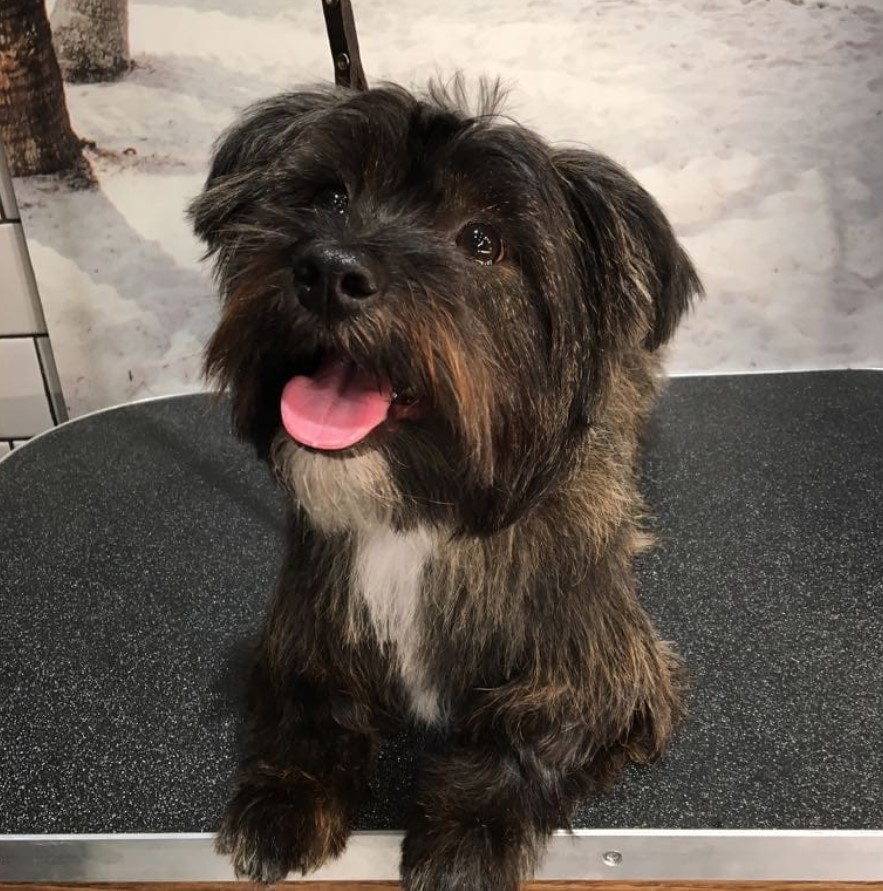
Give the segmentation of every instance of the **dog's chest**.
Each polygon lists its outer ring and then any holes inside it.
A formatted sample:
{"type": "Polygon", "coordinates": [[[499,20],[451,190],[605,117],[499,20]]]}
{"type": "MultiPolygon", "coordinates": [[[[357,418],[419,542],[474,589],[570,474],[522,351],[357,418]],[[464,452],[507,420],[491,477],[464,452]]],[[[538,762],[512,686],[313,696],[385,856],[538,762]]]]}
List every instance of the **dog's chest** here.
{"type": "Polygon", "coordinates": [[[357,533],[352,577],[353,595],[365,605],[373,631],[381,645],[389,647],[415,716],[429,723],[439,720],[440,712],[437,691],[428,676],[425,663],[421,656],[422,632],[421,604],[425,570],[434,548],[434,538],[426,529],[401,534],[384,525],[357,533]]]}

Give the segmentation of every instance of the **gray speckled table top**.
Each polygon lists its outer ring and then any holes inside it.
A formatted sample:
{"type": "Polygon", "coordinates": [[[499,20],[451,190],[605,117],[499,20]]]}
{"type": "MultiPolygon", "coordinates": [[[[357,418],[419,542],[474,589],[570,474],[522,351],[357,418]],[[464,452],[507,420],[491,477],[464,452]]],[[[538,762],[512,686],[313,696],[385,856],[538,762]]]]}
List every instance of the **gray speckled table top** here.
{"type": "MultiPolygon", "coordinates": [[[[265,470],[229,436],[225,412],[200,395],[132,405],[86,418],[41,437],[0,463],[0,833],[195,832],[213,829],[223,805],[236,751],[241,653],[257,623],[274,574],[282,530],[280,499],[265,470]]],[[[660,545],[639,565],[644,600],[666,635],[678,643],[693,672],[691,715],[665,760],[654,768],[631,771],[611,794],[585,804],[575,822],[584,827],[883,829],[883,373],[869,371],[688,378],[673,381],[656,415],[649,441],[645,487],[660,545]]],[[[419,750],[419,740],[399,738],[386,748],[373,804],[361,815],[359,828],[398,828],[419,750]]]]}

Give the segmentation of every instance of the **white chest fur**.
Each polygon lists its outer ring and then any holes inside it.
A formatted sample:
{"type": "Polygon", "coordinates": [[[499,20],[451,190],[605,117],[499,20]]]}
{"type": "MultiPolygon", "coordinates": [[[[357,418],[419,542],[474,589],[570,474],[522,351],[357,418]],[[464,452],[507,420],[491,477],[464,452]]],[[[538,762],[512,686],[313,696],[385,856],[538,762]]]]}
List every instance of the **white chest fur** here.
{"type": "Polygon", "coordinates": [[[404,533],[396,532],[384,524],[361,530],[357,533],[352,582],[354,595],[365,603],[372,627],[380,643],[390,647],[415,716],[428,723],[440,720],[440,712],[437,692],[428,681],[423,661],[420,656],[421,640],[421,594],[425,566],[433,550],[435,537],[424,529],[404,533]]]}

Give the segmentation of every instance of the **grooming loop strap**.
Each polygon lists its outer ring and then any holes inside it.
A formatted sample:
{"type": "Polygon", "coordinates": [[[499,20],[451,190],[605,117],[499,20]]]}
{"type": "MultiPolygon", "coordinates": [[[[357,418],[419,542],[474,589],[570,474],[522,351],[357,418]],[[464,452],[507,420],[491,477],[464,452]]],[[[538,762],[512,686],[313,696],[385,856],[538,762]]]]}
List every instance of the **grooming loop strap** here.
{"type": "Polygon", "coordinates": [[[352,6],[350,0],[322,0],[322,4],[335,72],[335,80],[338,85],[359,90],[367,90],[367,81],[362,67],[352,6]]]}

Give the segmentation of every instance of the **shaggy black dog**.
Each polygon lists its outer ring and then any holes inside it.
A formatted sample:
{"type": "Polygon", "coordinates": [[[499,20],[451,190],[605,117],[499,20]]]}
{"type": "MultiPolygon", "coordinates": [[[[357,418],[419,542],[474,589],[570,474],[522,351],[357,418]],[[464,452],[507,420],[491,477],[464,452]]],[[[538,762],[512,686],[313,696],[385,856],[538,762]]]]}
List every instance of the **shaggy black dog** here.
{"type": "Polygon", "coordinates": [[[250,689],[249,748],[218,838],[240,873],[265,883],[315,868],[344,849],[352,815],[366,793],[382,729],[397,719],[434,724],[447,743],[424,763],[403,847],[402,878],[409,891],[511,891],[531,873],[552,830],[566,826],[575,802],[610,781],[628,761],[649,762],[661,753],[681,711],[680,664],[636,600],[632,558],[644,545],[638,484],[640,436],[658,390],[660,350],[701,285],[657,204],[622,168],[596,153],[554,147],[495,113],[496,92],[486,89],[476,112],[465,112],[460,87],[419,97],[391,85],[362,93],[325,89],[284,94],[251,108],[219,142],[205,190],[192,206],[194,226],[214,256],[225,308],[207,352],[207,371],[232,394],[235,423],[291,493],[288,553],[268,614],[250,689]]]}

